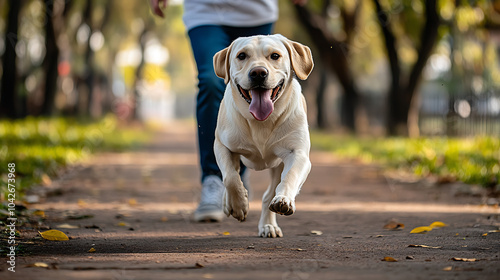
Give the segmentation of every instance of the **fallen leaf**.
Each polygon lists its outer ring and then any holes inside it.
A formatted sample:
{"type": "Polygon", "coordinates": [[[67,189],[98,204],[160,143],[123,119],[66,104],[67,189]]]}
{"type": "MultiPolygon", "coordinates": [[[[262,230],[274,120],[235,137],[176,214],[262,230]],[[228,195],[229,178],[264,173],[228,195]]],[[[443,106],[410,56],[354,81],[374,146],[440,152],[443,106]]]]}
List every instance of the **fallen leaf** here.
{"type": "Polygon", "coordinates": [[[448,266],[446,267],[445,267],[441,270],[446,271],[450,271],[454,268],[452,266],[448,266]]]}
{"type": "Polygon", "coordinates": [[[249,249],[255,249],[255,246],[254,245],[250,245],[246,248],[249,249]]]}
{"type": "Polygon", "coordinates": [[[162,216],[161,221],[164,222],[168,221],[168,218],[167,217],[163,217],[162,216]]]}
{"type": "Polygon", "coordinates": [[[37,210],[33,212],[33,215],[43,217],[45,217],[45,212],[42,210],[37,210]]]}
{"type": "Polygon", "coordinates": [[[321,235],[324,233],[322,231],[314,230],[313,229],[310,233],[313,235],[321,235]]]}
{"type": "Polygon", "coordinates": [[[429,226],[429,227],[434,228],[444,227],[448,226],[448,225],[444,223],[439,221],[436,221],[432,223],[429,226]]]}
{"type": "Polygon", "coordinates": [[[80,227],[73,225],[72,225],[65,223],[66,224],[61,224],[56,226],[56,228],[65,229],[75,229],[80,227]]]}
{"type": "Polygon", "coordinates": [[[51,184],[52,182],[52,181],[48,175],[44,173],[45,174],[42,174],[41,178],[43,185],[47,186],[51,184]]]}
{"type": "Polygon", "coordinates": [[[306,251],[306,249],[298,248],[293,248],[290,250],[299,251],[306,251]]]}
{"type": "Polygon", "coordinates": [[[382,259],[381,259],[382,261],[391,262],[397,262],[397,260],[392,257],[387,256],[385,257],[382,259]]]}
{"type": "Polygon", "coordinates": [[[491,230],[487,232],[491,233],[495,233],[500,232],[500,230],[491,230]]]}
{"type": "Polygon", "coordinates": [[[87,202],[81,199],[80,198],[77,202],[78,206],[82,207],[82,208],[87,206],[87,202]]]}
{"type": "Polygon", "coordinates": [[[132,198],[128,200],[128,204],[131,206],[136,206],[137,204],[137,203],[136,199],[132,198]]]}
{"type": "Polygon", "coordinates": [[[69,219],[77,220],[80,219],[85,219],[92,218],[95,216],[90,214],[85,214],[83,215],[70,215],[66,217],[69,219]]]}
{"type": "Polygon", "coordinates": [[[410,256],[406,256],[406,259],[413,260],[414,260],[414,256],[408,255],[410,256]]]}
{"type": "Polygon", "coordinates": [[[226,236],[230,235],[230,232],[224,231],[226,232],[221,233],[226,236]]]}
{"type": "Polygon", "coordinates": [[[123,227],[127,226],[131,226],[129,224],[124,222],[121,222],[116,225],[121,226],[125,226],[123,227]]]}
{"type": "Polygon", "coordinates": [[[473,258],[454,258],[456,257],[452,258],[451,260],[456,261],[471,262],[475,262],[480,260],[473,258]]]}
{"type": "Polygon", "coordinates": [[[205,266],[202,264],[197,262],[195,265],[196,268],[202,268],[205,266]]]}
{"type": "Polygon", "coordinates": [[[392,230],[397,230],[404,229],[405,225],[401,223],[397,223],[396,221],[390,221],[382,228],[392,230]]]}
{"type": "Polygon", "coordinates": [[[435,246],[421,245],[417,245],[411,244],[407,247],[418,247],[427,248],[438,249],[443,248],[439,246],[435,246]]]}
{"type": "Polygon", "coordinates": [[[27,263],[26,267],[34,267],[45,268],[49,268],[49,265],[47,263],[41,262],[34,262],[36,263],[28,264],[27,263]]]}
{"type": "Polygon", "coordinates": [[[430,227],[425,226],[421,226],[421,227],[414,228],[414,229],[409,232],[411,233],[425,233],[432,230],[432,228],[430,227]]]}
{"type": "Polygon", "coordinates": [[[488,233],[485,233],[481,235],[483,236],[483,237],[488,235],[488,233]]]}
{"type": "Polygon", "coordinates": [[[58,241],[64,241],[69,240],[68,236],[62,232],[58,230],[50,230],[43,232],[39,232],[39,233],[42,237],[43,238],[47,240],[58,241]]]}
{"type": "Polygon", "coordinates": [[[91,253],[95,252],[96,250],[96,249],[92,247],[93,248],[90,248],[88,252],[91,253]]]}

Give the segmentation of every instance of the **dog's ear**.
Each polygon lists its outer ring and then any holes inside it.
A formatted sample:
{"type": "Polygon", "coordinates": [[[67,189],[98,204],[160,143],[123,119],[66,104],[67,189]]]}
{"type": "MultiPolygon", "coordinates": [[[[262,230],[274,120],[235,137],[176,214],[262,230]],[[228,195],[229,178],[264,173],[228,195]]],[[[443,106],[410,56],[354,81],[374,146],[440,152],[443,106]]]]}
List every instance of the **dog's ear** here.
{"type": "Polygon", "coordinates": [[[218,77],[223,78],[225,83],[228,84],[230,79],[229,70],[230,63],[229,62],[229,57],[232,45],[230,45],[230,46],[216,53],[213,58],[213,63],[215,72],[218,77]]]}
{"type": "Polygon", "coordinates": [[[313,70],[314,64],[310,48],[304,45],[297,42],[292,41],[282,36],[283,42],[289,53],[292,67],[297,77],[302,80],[305,80],[313,70]]]}

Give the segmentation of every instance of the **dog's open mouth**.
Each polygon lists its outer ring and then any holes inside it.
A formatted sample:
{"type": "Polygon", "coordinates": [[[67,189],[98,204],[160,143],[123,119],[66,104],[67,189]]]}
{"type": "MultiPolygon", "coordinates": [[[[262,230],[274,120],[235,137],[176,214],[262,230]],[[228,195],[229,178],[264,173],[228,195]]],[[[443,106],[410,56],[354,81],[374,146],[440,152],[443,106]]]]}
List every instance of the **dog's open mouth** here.
{"type": "Polygon", "coordinates": [[[263,121],[267,119],[274,109],[274,103],[279,96],[283,87],[284,81],[283,79],[275,88],[266,88],[258,87],[252,88],[248,90],[244,89],[239,85],[237,85],[239,93],[246,102],[250,104],[249,109],[254,118],[260,121],[263,121]]]}
{"type": "MultiPolygon", "coordinates": [[[[262,91],[268,91],[272,89],[268,89],[258,87],[248,90],[244,89],[238,84],[237,86],[240,94],[245,101],[250,104],[252,100],[252,91],[257,91],[255,90],[262,91]]],[[[283,88],[284,81],[282,81],[274,88],[273,88],[271,93],[270,96],[271,99],[274,103],[277,99],[277,98],[281,92],[282,86],[283,88]]]]}

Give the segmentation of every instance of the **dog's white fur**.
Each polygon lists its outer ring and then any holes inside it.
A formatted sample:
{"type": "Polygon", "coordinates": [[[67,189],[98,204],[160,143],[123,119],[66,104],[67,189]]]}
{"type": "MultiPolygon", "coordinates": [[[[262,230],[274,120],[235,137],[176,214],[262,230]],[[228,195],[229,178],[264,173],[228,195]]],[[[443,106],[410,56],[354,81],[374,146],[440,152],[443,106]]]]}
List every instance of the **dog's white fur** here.
{"type": "Polygon", "coordinates": [[[260,237],[282,237],[282,231],[276,221],[276,214],[292,215],[295,210],[295,198],[309,173],[311,168],[309,157],[310,143],[306,112],[306,104],[299,84],[294,75],[301,79],[306,79],[312,70],[313,62],[310,49],[302,44],[291,41],[281,35],[240,37],[227,48],[214,55],[214,66],[216,74],[225,80],[227,85],[218,116],[214,149],[217,161],[223,176],[223,182],[226,188],[224,195],[224,211],[227,216],[231,215],[239,221],[245,221],[248,210],[248,194],[242,183],[239,173],[240,160],[248,167],[257,170],[270,169],[271,183],[262,198],[262,212],[258,227],[260,237]],[[279,94],[274,103],[274,110],[265,121],[258,121],[249,111],[249,104],[240,94],[238,85],[245,89],[250,89],[249,72],[256,67],[265,67],[269,72],[266,83],[269,88],[275,88],[280,82],[284,82],[279,94]],[[243,51],[247,57],[242,60],[237,57],[243,51]],[[273,53],[280,55],[278,59],[270,58],[273,53]]]}

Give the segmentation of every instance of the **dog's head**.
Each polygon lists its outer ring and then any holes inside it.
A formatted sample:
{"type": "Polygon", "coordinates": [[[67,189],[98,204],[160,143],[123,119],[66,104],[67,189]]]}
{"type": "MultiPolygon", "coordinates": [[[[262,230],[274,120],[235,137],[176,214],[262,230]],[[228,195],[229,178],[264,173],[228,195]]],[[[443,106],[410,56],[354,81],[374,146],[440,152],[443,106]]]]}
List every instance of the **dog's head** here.
{"type": "Polygon", "coordinates": [[[263,121],[269,117],[274,109],[274,105],[290,85],[293,78],[293,71],[299,79],[305,80],[313,69],[313,62],[310,49],[302,44],[289,40],[281,35],[272,35],[268,36],[255,36],[238,38],[228,47],[215,54],[214,59],[214,68],[217,76],[224,79],[226,84],[231,83],[234,92],[239,94],[236,101],[238,108],[246,107],[256,120],[263,121]]]}

